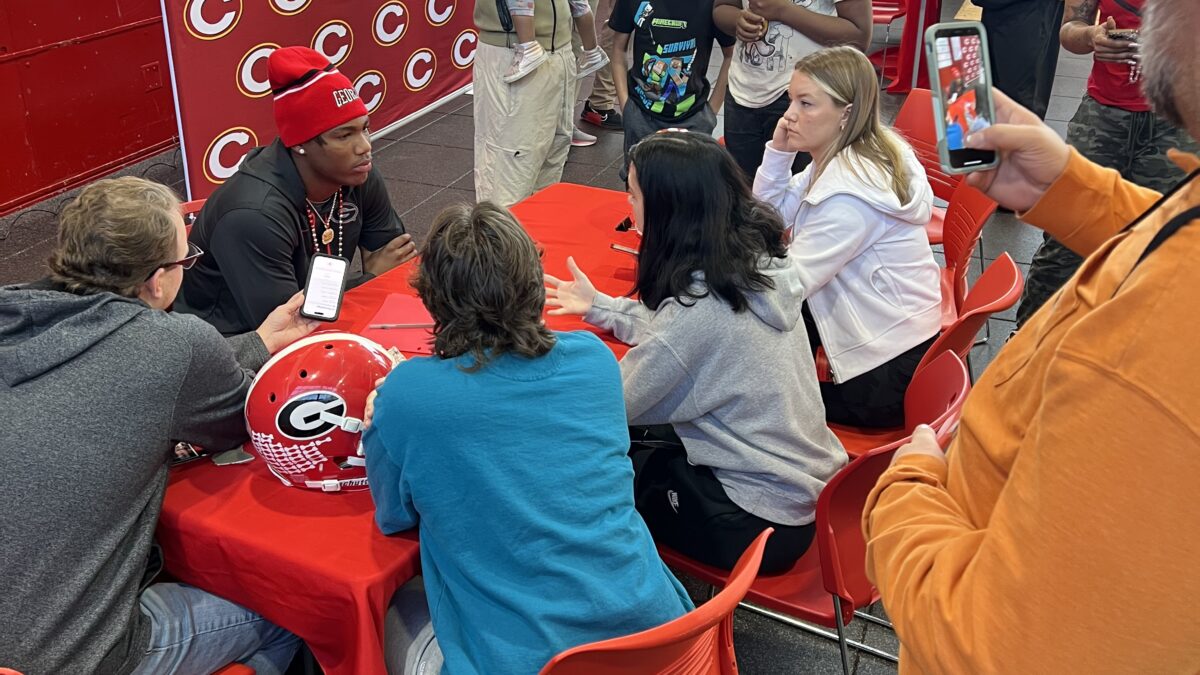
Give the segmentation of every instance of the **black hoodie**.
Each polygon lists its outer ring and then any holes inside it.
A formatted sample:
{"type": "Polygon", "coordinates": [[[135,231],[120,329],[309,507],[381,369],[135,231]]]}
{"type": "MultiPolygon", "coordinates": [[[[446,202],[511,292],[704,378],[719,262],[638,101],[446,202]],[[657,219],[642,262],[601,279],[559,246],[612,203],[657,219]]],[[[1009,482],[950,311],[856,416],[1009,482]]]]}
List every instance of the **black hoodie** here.
{"type": "Polygon", "coordinates": [[[216,451],[233,447],[247,439],[242,407],[254,373],[269,357],[256,333],[226,340],[200,319],[152,309],[140,301],[111,294],[74,295],[42,283],[0,290],[0,514],[0,664],[31,675],[47,673],[127,673],[143,658],[150,631],[149,620],[139,611],[138,593],[166,487],[168,460],[175,440],[186,440],[216,451]]]}
{"type": "MultiPolygon", "coordinates": [[[[200,316],[227,336],[255,330],[270,312],[304,287],[314,244],[307,216],[305,187],[287,148],[277,139],[272,145],[254,149],[247,156],[237,172],[208,198],[188,238],[206,253],[185,276],[174,310],[200,316]]],[[[357,217],[343,227],[342,246],[344,257],[351,259],[360,245],[373,252],[405,232],[403,224],[391,205],[384,180],[374,167],[363,186],[342,188],[343,203],[357,206],[357,217]]],[[[366,274],[347,283],[350,288],[371,278],[366,274]]],[[[339,251],[336,239],[331,246],[335,254],[339,251]]]]}

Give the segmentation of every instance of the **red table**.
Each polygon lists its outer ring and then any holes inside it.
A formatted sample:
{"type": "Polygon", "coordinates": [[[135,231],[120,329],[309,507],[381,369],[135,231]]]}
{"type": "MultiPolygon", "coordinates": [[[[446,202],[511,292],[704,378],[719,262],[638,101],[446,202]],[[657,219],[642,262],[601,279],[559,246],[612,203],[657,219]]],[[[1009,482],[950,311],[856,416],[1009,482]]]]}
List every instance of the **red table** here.
{"type": "MultiPolygon", "coordinates": [[[[165,554],[167,571],[177,579],[244,605],[303,638],[328,675],[384,673],[383,616],[393,592],[419,572],[419,549],[415,531],[389,537],[376,530],[369,492],[335,494],[285,487],[259,462],[222,468],[202,460],[172,470],[157,533],[165,554]]],[[[613,295],[627,294],[634,282],[635,257],[609,248],[612,243],[637,248],[637,234],[613,229],[630,212],[624,193],[560,183],[535,194],[512,209],[543,251],[546,272],[566,278],[566,257],[571,254],[600,290],[613,295]]],[[[347,293],[340,320],[330,328],[361,333],[392,293],[413,294],[408,282],[415,266],[410,263],[347,293]]],[[[628,347],[574,317],[547,317],[547,325],[558,330],[589,329],[601,336],[619,357],[628,347]]]]}

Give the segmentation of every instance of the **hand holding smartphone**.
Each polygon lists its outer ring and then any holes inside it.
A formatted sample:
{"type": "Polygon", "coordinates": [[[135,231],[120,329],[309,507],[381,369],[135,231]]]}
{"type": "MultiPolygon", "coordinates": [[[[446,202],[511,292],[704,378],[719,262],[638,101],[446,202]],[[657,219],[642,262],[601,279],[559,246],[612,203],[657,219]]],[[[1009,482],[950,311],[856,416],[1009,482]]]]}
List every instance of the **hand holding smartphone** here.
{"type": "Polygon", "coordinates": [[[311,260],[305,290],[305,298],[300,313],[302,317],[323,321],[335,321],[339,316],[350,261],[341,257],[317,253],[311,260]]]}
{"type": "Polygon", "coordinates": [[[959,174],[990,169],[997,166],[996,152],[967,148],[965,142],[967,137],[990,126],[995,120],[991,83],[992,78],[985,29],[979,22],[951,22],[931,25],[925,33],[925,44],[932,88],[933,113],[935,117],[940,162],[946,173],[959,174]]]}

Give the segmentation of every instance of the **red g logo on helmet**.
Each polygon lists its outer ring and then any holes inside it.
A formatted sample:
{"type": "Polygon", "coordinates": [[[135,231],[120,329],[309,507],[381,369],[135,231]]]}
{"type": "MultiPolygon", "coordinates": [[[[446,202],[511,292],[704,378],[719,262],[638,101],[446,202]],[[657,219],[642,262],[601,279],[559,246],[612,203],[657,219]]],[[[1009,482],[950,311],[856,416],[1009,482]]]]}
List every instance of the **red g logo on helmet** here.
{"type": "Polygon", "coordinates": [[[453,65],[459,69],[465,69],[471,66],[474,60],[478,38],[476,31],[469,29],[459,34],[453,43],[451,56],[453,65]]]}
{"type": "Polygon", "coordinates": [[[287,16],[298,14],[301,12],[310,4],[311,0],[271,0],[270,5],[273,10],[279,14],[287,16]]]}
{"type": "Polygon", "coordinates": [[[208,146],[203,159],[203,172],[207,180],[214,184],[221,184],[235,173],[246,153],[252,148],[258,145],[258,139],[251,129],[244,127],[234,127],[219,134],[208,146]]]}
{"type": "Polygon", "coordinates": [[[184,24],[186,29],[192,36],[202,40],[216,40],[226,35],[234,29],[243,13],[242,0],[187,0],[183,12],[184,24]]]}
{"type": "Polygon", "coordinates": [[[275,43],[263,43],[252,48],[243,56],[238,65],[236,82],[239,90],[246,96],[252,98],[258,98],[269,94],[271,90],[269,81],[266,77],[266,68],[265,61],[273,51],[281,47],[275,43]],[[262,77],[255,74],[258,70],[262,77]]]}
{"type": "Polygon", "coordinates": [[[434,26],[442,26],[449,22],[453,15],[455,10],[455,0],[426,0],[426,17],[430,24],[434,26]],[[439,5],[443,6],[439,10],[439,5]]]}
{"type": "Polygon", "coordinates": [[[429,85],[433,78],[436,68],[436,56],[429,48],[421,48],[411,55],[406,64],[404,73],[405,85],[411,91],[418,91],[429,85]]]}
{"type": "Polygon", "coordinates": [[[280,351],[260,370],[247,395],[246,420],[254,451],[285,485],[318,489],[329,492],[367,489],[365,462],[359,449],[367,397],[373,389],[375,381],[387,374],[393,366],[392,356],[377,343],[357,335],[331,332],[310,335],[280,351]]]}
{"type": "Polygon", "coordinates": [[[386,96],[387,88],[386,78],[379,70],[368,70],[361,74],[354,82],[354,87],[367,109],[368,113],[373,113],[379,106],[386,96]]]}
{"type": "Polygon", "coordinates": [[[397,44],[407,32],[409,21],[409,13],[404,3],[397,1],[391,1],[383,4],[374,16],[373,23],[373,38],[379,45],[387,47],[397,44]]]}
{"type": "Polygon", "coordinates": [[[314,35],[310,47],[327,57],[335,67],[341,64],[349,55],[353,47],[354,39],[352,30],[346,22],[341,20],[332,20],[321,26],[314,35]]]}

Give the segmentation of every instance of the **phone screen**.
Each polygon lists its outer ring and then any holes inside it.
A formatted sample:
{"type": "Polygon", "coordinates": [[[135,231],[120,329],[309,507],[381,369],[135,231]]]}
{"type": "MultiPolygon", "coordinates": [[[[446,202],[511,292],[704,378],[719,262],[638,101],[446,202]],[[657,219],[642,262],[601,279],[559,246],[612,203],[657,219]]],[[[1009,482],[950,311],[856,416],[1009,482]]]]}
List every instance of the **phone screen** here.
{"type": "Polygon", "coordinates": [[[305,291],[305,299],[301,312],[302,316],[320,320],[333,321],[338,317],[349,261],[341,257],[318,254],[312,259],[305,291]]]}
{"type": "Polygon", "coordinates": [[[995,152],[965,148],[965,137],[991,126],[993,111],[987,55],[978,29],[973,26],[939,29],[934,36],[934,55],[936,60],[938,93],[942,102],[943,118],[941,122],[951,169],[961,169],[988,166],[995,162],[995,152]]]}

